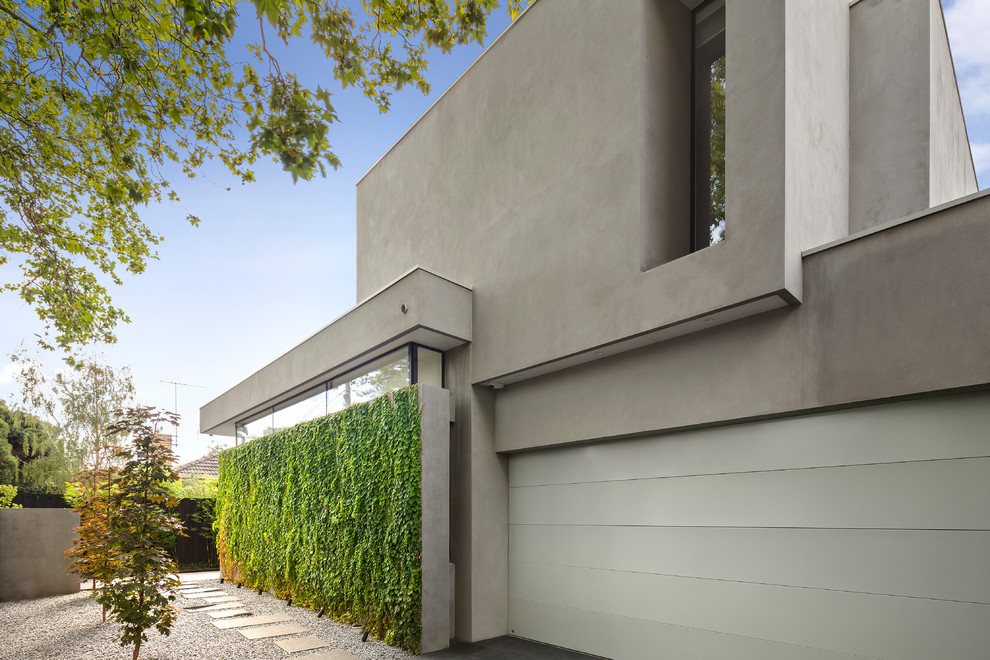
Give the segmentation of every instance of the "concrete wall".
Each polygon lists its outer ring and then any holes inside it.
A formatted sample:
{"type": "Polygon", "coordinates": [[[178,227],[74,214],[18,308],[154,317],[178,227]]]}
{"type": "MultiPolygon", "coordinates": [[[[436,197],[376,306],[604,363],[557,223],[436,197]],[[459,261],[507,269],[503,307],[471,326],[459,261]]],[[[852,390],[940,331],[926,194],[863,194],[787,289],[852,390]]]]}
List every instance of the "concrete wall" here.
{"type": "Polygon", "coordinates": [[[854,232],[887,222],[978,190],[939,0],[861,0],[850,7],[851,56],[850,77],[850,231],[854,232]]]}
{"type": "MultiPolygon", "coordinates": [[[[786,64],[784,73],[786,117],[784,131],[786,247],[788,290],[802,291],[800,255],[803,251],[849,234],[849,8],[846,0],[792,0],[785,5],[786,64]]],[[[745,155],[737,160],[748,161],[745,155]]]]}
{"type": "Polygon", "coordinates": [[[928,98],[929,82],[929,0],[861,0],[850,7],[850,232],[856,232],[928,207],[930,106],[928,98]]]}
{"type": "Polygon", "coordinates": [[[805,255],[805,300],[802,306],[775,311],[568,370],[507,386],[496,395],[496,448],[502,452],[646,432],[667,430],[957,388],[984,387],[990,384],[990,290],[984,284],[990,277],[990,266],[983,249],[990,241],[990,196],[981,193],[942,209],[805,255]]]}
{"type": "Polygon", "coordinates": [[[689,225],[685,117],[685,80],[687,13],[678,0],[588,1],[577,11],[561,0],[539,0],[433,106],[358,184],[358,297],[382,285],[407,264],[420,263],[474,289],[476,302],[470,379],[475,383],[783,292],[789,301],[800,299],[800,250],[843,235],[846,229],[847,129],[845,74],[848,48],[844,0],[769,0],[758,3],[730,3],[727,8],[727,240],[708,249],[685,255],[686,230],[689,225]]]}
{"type": "Polygon", "coordinates": [[[691,162],[691,72],[693,19],[689,8],[678,2],[654,2],[645,4],[643,16],[641,59],[641,93],[640,132],[643,141],[640,189],[641,269],[645,271],[689,254],[691,242],[690,223],[683,220],[691,215],[691,170],[683,164],[691,162]]]}
{"type": "Polygon", "coordinates": [[[74,529],[79,526],[79,514],[69,509],[0,509],[0,601],[30,599],[54,595],[75,593],[79,591],[79,577],[68,570],[70,561],[63,553],[72,547],[72,541],[75,536],[74,529]]]}

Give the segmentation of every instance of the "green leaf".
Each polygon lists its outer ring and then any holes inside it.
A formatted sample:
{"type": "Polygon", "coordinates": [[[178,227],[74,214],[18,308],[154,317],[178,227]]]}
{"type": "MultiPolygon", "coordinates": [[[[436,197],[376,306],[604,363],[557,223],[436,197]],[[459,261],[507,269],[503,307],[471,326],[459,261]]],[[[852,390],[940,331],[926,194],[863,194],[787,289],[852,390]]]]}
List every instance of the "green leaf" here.
{"type": "Polygon", "coordinates": [[[217,493],[217,518],[218,548],[225,577],[259,588],[273,589],[277,594],[292,594],[293,601],[326,611],[340,620],[361,622],[378,637],[416,651],[421,633],[421,470],[420,413],[417,388],[412,386],[338,413],[282,430],[221,453],[217,493]]]}

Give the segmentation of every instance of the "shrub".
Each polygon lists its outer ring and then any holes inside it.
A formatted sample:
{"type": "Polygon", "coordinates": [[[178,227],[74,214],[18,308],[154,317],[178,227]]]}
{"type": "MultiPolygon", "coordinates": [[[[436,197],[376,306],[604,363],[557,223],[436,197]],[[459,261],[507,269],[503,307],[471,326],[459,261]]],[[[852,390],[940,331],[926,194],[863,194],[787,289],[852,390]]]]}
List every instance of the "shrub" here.
{"type": "Polygon", "coordinates": [[[21,505],[14,504],[13,501],[17,494],[17,487],[12,485],[6,485],[0,484],[0,508],[21,508],[21,505]]]}

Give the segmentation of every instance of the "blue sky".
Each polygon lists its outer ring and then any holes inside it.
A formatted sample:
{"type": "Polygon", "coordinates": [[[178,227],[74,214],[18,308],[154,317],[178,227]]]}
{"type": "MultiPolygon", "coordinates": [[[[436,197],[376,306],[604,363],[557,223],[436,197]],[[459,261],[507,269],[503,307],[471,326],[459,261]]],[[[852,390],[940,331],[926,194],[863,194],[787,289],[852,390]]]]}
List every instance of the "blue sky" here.
{"type": "MultiPolygon", "coordinates": [[[[292,184],[290,176],[273,163],[256,167],[257,183],[242,186],[218,169],[192,180],[174,181],[183,199],[180,204],[149,207],[143,216],[150,226],[167,238],[145,274],[128,279],[112,296],[129,314],[133,323],[119,327],[117,344],[99,349],[112,365],[131,365],[141,402],[173,410],[174,388],[162,380],[202,386],[178,388],[178,410],[183,420],[178,432],[178,452],[183,462],[197,458],[217,439],[198,435],[198,408],[303,340],[355,304],[355,183],[474,60],[483,50],[475,45],[461,47],[445,57],[435,53],[430,62],[431,95],[410,91],[394,95],[392,111],[384,116],[358,92],[336,88],[316,49],[297,46],[278,55],[283,68],[299,71],[308,83],[319,82],[332,91],[340,122],[331,128],[331,140],[344,166],[327,178],[292,184]],[[202,217],[201,227],[191,228],[184,219],[188,212],[202,217]]],[[[943,4],[981,187],[990,181],[990,33],[990,3],[986,0],[954,0],[943,4]]],[[[0,397],[12,403],[18,400],[5,355],[22,341],[30,344],[38,326],[33,311],[8,295],[0,301],[0,397]]],[[[488,44],[509,24],[504,12],[498,9],[491,20],[488,44]]]]}

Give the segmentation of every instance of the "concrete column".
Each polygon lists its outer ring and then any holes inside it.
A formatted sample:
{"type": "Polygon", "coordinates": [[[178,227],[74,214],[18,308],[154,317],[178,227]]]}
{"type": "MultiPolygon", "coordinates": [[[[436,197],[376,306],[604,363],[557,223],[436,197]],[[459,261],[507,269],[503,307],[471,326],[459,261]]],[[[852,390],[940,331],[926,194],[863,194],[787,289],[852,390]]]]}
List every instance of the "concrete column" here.
{"type": "Polygon", "coordinates": [[[861,231],[977,191],[976,179],[939,0],[860,0],[850,7],[850,232],[861,231]]]}
{"type": "Polygon", "coordinates": [[[434,386],[419,385],[419,394],[422,411],[421,429],[422,459],[422,623],[421,652],[426,653],[449,647],[450,635],[450,576],[449,572],[450,474],[449,464],[450,412],[450,397],[448,391],[434,386]]]}
{"type": "Polygon", "coordinates": [[[470,383],[471,346],[464,346],[446,353],[447,384],[455,396],[456,421],[451,431],[451,559],[455,565],[455,632],[458,640],[477,641],[506,634],[508,630],[508,478],[507,460],[495,453],[494,414],[496,392],[470,383]]]}

